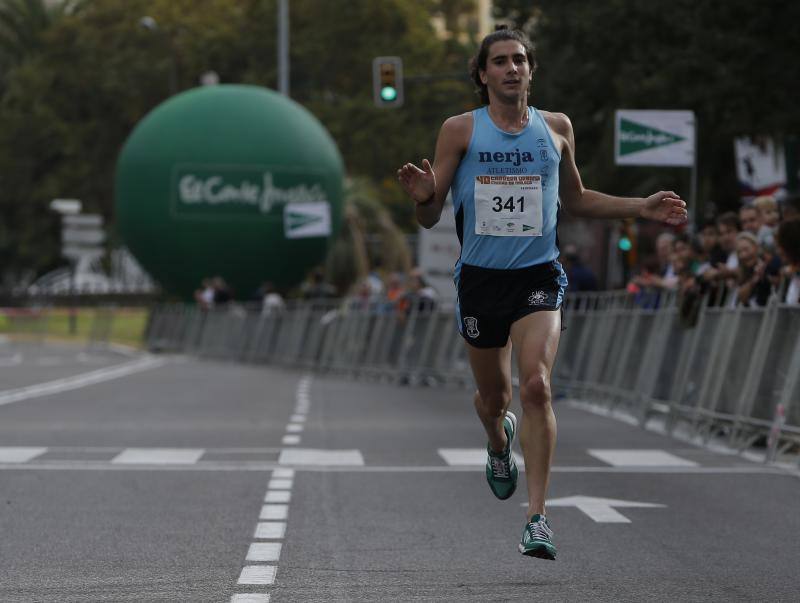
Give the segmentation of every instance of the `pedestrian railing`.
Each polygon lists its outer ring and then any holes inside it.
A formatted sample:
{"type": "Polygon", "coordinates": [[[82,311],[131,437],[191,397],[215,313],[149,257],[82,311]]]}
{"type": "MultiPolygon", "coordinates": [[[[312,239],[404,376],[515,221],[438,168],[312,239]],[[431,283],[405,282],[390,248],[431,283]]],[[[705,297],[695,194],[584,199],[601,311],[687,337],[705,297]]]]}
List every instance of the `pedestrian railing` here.
{"type": "MultiPolygon", "coordinates": [[[[670,433],[680,428],[706,440],[724,438],[738,450],[764,445],[768,459],[800,451],[800,307],[783,305],[773,301],[764,308],[710,307],[701,298],[688,320],[672,294],[642,299],[623,292],[569,294],[565,301],[565,326],[553,375],[554,392],[630,413],[643,424],[658,419],[670,433]]],[[[464,347],[451,309],[417,305],[403,311],[387,301],[324,301],[295,301],[279,312],[236,306],[209,311],[192,306],[166,305],[153,308],[145,337],[150,350],[186,353],[202,357],[299,368],[414,384],[473,384],[464,347]]]]}

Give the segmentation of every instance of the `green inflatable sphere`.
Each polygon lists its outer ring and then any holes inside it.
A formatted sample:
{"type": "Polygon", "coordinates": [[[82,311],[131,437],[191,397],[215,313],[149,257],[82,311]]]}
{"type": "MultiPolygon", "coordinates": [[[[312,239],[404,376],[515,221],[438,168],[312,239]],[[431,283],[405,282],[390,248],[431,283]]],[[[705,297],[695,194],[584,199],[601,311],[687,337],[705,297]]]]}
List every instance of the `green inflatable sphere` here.
{"type": "Polygon", "coordinates": [[[274,92],[254,86],[222,85],[195,89],[176,95],[150,112],[136,127],[121,150],[116,173],[116,220],[121,237],[141,264],[168,291],[189,299],[205,277],[222,276],[232,286],[238,299],[247,298],[266,280],[281,288],[299,283],[310,269],[322,261],[341,223],[343,164],[336,145],[318,120],[298,104],[274,92]]]}

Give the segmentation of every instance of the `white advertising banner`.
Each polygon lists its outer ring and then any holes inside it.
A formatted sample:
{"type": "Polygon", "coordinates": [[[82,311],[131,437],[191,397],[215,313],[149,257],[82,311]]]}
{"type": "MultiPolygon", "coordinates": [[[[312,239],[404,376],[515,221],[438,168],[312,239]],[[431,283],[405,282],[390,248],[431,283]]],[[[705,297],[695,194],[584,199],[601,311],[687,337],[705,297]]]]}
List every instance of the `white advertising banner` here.
{"type": "Polygon", "coordinates": [[[440,300],[445,303],[455,303],[456,293],[453,281],[454,267],[460,255],[460,246],[457,234],[452,198],[448,195],[440,220],[433,228],[429,229],[420,228],[418,239],[418,264],[429,284],[436,289],[440,300]]]}
{"type": "Polygon", "coordinates": [[[617,110],[615,114],[615,164],[620,165],[643,165],[693,167],[695,162],[695,117],[693,111],[631,110],[617,110]]]}

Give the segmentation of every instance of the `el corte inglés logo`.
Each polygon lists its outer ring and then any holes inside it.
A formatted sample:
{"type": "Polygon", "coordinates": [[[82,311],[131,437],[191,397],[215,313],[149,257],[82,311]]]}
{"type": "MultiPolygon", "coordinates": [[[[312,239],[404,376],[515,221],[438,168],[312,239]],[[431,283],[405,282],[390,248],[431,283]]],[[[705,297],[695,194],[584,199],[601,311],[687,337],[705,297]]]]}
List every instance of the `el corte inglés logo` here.
{"type": "Polygon", "coordinates": [[[314,183],[314,174],[294,173],[282,173],[278,170],[244,168],[237,166],[177,166],[174,173],[173,194],[173,208],[179,215],[214,214],[222,213],[269,214],[278,206],[301,204],[328,203],[328,196],[320,183],[314,183]]]}

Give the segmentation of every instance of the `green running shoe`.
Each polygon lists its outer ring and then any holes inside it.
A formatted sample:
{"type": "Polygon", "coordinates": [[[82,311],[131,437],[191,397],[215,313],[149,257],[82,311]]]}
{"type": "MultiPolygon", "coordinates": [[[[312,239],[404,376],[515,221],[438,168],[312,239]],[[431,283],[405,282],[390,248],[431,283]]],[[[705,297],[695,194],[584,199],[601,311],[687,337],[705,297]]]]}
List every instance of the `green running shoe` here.
{"type": "Polygon", "coordinates": [[[518,548],[521,554],[538,558],[551,560],[555,560],[556,556],[556,549],[552,542],[552,537],[553,533],[545,517],[536,513],[526,525],[524,529],[521,541],[518,548]]]}
{"type": "Polygon", "coordinates": [[[505,500],[512,496],[516,488],[518,477],[518,469],[512,451],[512,446],[516,430],[517,419],[512,412],[506,411],[503,423],[507,438],[507,445],[503,453],[497,454],[492,451],[491,447],[487,445],[488,458],[486,464],[486,478],[493,493],[498,499],[505,500]]]}

